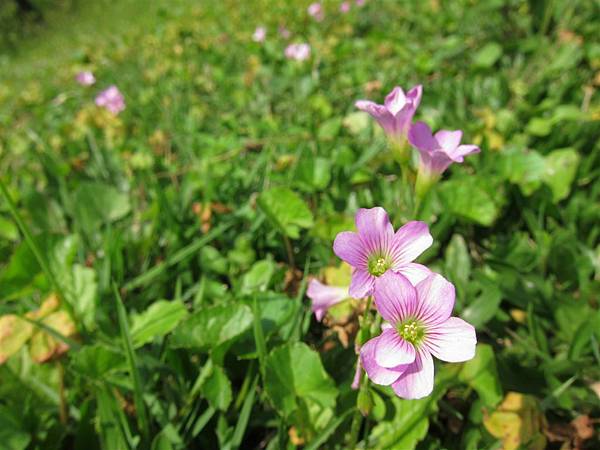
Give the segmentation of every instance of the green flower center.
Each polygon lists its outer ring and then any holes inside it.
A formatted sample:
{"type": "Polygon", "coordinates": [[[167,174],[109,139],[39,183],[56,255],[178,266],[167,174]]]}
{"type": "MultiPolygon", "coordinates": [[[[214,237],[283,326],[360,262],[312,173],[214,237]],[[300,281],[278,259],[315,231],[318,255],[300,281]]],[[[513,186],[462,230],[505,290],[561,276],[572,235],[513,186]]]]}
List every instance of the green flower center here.
{"type": "Polygon", "coordinates": [[[374,255],[368,259],[368,270],[371,275],[378,277],[384,274],[391,266],[391,261],[387,258],[381,255],[374,255]]]}
{"type": "Polygon", "coordinates": [[[421,342],[425,336],[425,329],[423,325],[417,320],[412,318],[404,321],[398,325],[397,330],[400,336],[405,340],[416,346],[421,343],[421,342]]]}

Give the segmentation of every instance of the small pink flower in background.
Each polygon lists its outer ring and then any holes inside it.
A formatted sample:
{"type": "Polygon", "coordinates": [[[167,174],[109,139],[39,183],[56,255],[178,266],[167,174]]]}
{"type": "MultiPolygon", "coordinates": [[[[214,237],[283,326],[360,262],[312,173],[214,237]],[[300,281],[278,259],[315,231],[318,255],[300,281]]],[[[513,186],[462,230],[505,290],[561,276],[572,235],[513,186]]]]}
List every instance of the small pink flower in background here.
{"type": "Polygon", "coordinates": [[[118,114],[125,109],[125,103],[124,98],[120,91],[115,85],[112,85],[98,94],[95,100],[96,105],[105,108],[109,111],[114,114],[118,114]]]}
{"type": "Polygon", "coordinates": [[[427,396],[432,392],[434,383],[434,368],[432,355],[443,361],[450,362],[462,362],[473,358],[475,354],[476,336],[474,327],[463,320],[451,315],[455,300],[455,287],[440,275],[433,273],[414,287],[406,278],[399,274],[388,272],[376,280],[374,297],[376,308],[386,321],[381,334],[365,343],[361,350],[361,362],[368,376],[375,384],[390,385],[399,398],[416,399],[427,396]]]}
{"type": "Polygon", "coordinates": [[[337,304],[350,297],[348,291],[348,286],[328,286],[315,279],[311,279],[308,284],[307,295],[312,300],[311,308],[317,320],[321,321],[328,309],[337,304]]]}
{"type": "Polygon", "coordinates": [[[396,145],[403,146],[413,117],[420,103],[422,94],[422,85],[417,85],[411,89],[405,94],[401,87],[397,86],[385,97],[384,105],[377,104],[371,101],[363,100],[359,100],[354,104],[357,108],[368,113],[377,120],[388,136],[396,145]]]}
{"type": "Polygon", "coordinates": [[[284,39],[289,39],[291,36],[291,32],[284,26],[282,25],[278,27],[278,29],[279,35],[284,39]]]}
{"type": "Polygon", "coordinates": [[[91,71],[82,71],[77,74],[75,78],[78,83],[84,86],[88,86],[93,85],[96,81],[95,77],[91,71]]]}
{"type": "Polygon", "coordinates": [[[305,43],[299,43],[295,44],[291,44],[286,47],[285,52],[285,56],[289,59],[291,59],[299,61],[303,61],[309,58],[311,54],[311,49],[309,44],[305,43]]]}
{"type": "Polygon", "coordinates": [[[462,131],[458,130],[453,131],[445,130],[441,130],[433,135],[429,126],[422,122],[416,122],[411,128],[408,135],[409,142],[420,152],[420,169],[432,175],[437,176],[441,175],[452,162],[462,163],[466,155],[480,152],[479,146],[474,145],[459,145],[462,138],[462,131]]]}
{"type": "Polygon", "coordinates": [[[355,3],[357,6],[361,7],[365,5],[366,1],[367,0],[356,0],[355,3]]]}
{"type": "Polygon", "coordinates": [[[266,38],[267,31],[265,27],[264,26],[260,26],[255,29],[255,30],[252,36],[253,41],[260,43],[264,42],[266,38]]]}
{"type": "Polygon", "coordinates": [[[307,13],[317,21],[319,22],[323,20],[325,16],[323,7],[321,3],[319,2],[315,2],[308,6],[307,13]]]}
{"type": "Polygon", "coordinates": [[[358,232],[339,232],[332,246],[336,255],[353,267],[351,284],[349,290],[350,296],[354,298],[362,298],[372,294],[376,279],[388,271],[400,273],[407,277],[413,284],[417,284],[431,273],[425,266],[411,262],[433,244],[433,239],[425,222],[413,221],[409,222],[395,232],[384,209],[379,207],[368,209],[359,209],[356,214],[355,221],[358,232]]]}
{"type": "Polygon", "coordinates": [[[349,12],[351,8],[351,5],[349,1],[343,1],[340,5],[339,9],[341,13],[343,13],[344,14],[349,12]]]}

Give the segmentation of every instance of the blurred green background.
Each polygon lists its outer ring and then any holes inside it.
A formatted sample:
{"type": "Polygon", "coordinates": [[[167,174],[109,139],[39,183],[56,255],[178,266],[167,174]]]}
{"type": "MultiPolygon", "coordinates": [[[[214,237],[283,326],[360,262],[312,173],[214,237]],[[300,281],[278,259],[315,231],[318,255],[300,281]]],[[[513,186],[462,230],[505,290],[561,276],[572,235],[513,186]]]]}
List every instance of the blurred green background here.
{"type": "Polygon", "coordinates": [[[385,206],[396,228],[415,217],[383,135],[371,118],[353,108],[357,99],[381,100],[395,86],[424,85],[424,96],[416,116],[434,128],[463,129],[465,142],[478,144],[483,152],[453,166],[430,194],[418,218],[430,224],[435,244],[419,259],[451,280],[457,287],[456,313],[477,327],[478,356],[466,364],[437,364],[435,393],[423,400],[398,400],[388,388],[371,389],[371,411],[360,432],[360,448],[421,449],[599,449],[600,391],[600,141],[600,5],[599,1],[517,0],[396,1],[368,0],[342,15],[339,1],[324,1],[325,19],[318,23],[307,14],[308,1],[77,0],[3,0],[0,6],[0,178],[6,187],[0,208],[0,450],[48,449],[345,448],[357,392],[350,389],[356,358],[352,344],[358,321],[352,304],[341,305],[322,324],[313,319],[305,293],[307,275],[327,274],[339,264],[330,247],[337,232],[351,228],[357,207],[385,206]],[[116,116],[94,105],[94,96],[113,83],[124,94],[126,109],[116,116]],[[286,60],[283,49],[291,42],[309,42],[312,58],[302,62],[286,60]],[[97,83],[85,88],[74,81],[81,69],[93,71],[97,83]],[[251,40],[257,26],[268,28],[264,44],[251,40]],[[291,31],[289,40],[278,34],[281,26],[291,31]]]}

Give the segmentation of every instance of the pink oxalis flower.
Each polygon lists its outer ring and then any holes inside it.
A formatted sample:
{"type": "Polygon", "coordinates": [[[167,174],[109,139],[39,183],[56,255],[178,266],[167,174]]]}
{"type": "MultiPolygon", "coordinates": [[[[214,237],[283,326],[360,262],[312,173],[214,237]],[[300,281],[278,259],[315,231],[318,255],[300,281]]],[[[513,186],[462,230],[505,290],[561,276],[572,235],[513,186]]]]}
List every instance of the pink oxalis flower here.
{"type": "Polygon", "coordinates": [[[256,43],[261,43],[265,41],[267,32],[266,28],[264,26],[260,26],[255,29],[255,30],[252,36],[253,41],[258,42],[256,43]]]}
{"type": "Polygon", "coordinates": [[[382,385],[391,385],[395,393],[401,398],[414,399],[425,397],[432,392],[434,383],[434,368],[432,355],[445,362],[462,362],[473,358],[475,354],[476,336],[474,327],[463,320],[451,315],[455,300],[455,287],[440,275],[433,273],[414,287],[404,276],[389,271],[377,279],[374,294],[375,305],[381,315],[386,321],[381,334],[365,343],[361,350],[361,362],[368,376],[374,383],[382,385]]]}
{"type": "Polygon", "coordinates": [[[309,44],[305,43],[295,43],[287,46],[285,50],[285,55],[288,59],[292,59],[298,61],[303,61],[309,58],[311,54],[311,49],[309,44]]]}
{"type": "Polygon", "coordinates": [[[357,108],[368,113],[377,120],[379,124],[384,130],[391,142],[396,146],[400,148],[405,148],[406,139],[413,117],[420,103],[422,95],[422,85],[417,85],[411,89],[405,94],[403,90],[400,86],[396,86],[386,97],[383,105],[366,100],[359,100],[354,104],[357,108]]]}
{"type": "Polygon", "coordinates": [[[341,13],[345,14],[349,12],[351,8],[351,5],[349,1],[343,1],[340,5],[339,9],[341,13]]]}
{"type": "Polygon", "coordinates": [[[77,74],[75,78],[78,83],[84,86],[88,86],[93,85],[96,81],[95,77],[91,71],[82,71],[77,74]]]}
{"type": "Polygon", "coordinates": [[[412,125],[408,134],[409,142],[419,151],[420,157],[420,161],[415,188],[418,197],[423,197],[430,187],[439,179],[441,175],[448,167],[451,163],[462,163],[466,155],[480,152],[480,148],[475,145],[459,145],[462,138],[462,131],[458,130],[453,131],[447,130],[441,130],[433,135],[429,126],[422,122],[417,122],[412,125]]]}
{"type": "Polygon", "coordinates": [[[125,103],[124,98],[120,91],[115,85],[112,85],[98,94],[95,100],[96,105],[105,108],[109,111],[114,114],[118,114],[125,109],[125,103]]]}
{"type": "Polygon", "coordinates": [[[358,232],[341,232],[336,236],[333,246],[336,255],[353,267],[349,295],[354,298],[362,298],[372,294],[376,279],[389,271],[400,273],[407,277],[413,284],[418,283],[430,274],[429,269],[422,265],[412,262],[424,251],[431,246],[433,240],[426,223],[418,221],[412,221],[407,223],[395,232],[386,212],[383,208],[377,207],[369,209],[358,209],[355,218],[355,222],[358,232]]]}
{"type": "Polygon", "coordinates": [[[314,3],[310,4],[307,10],[308,14],[312,17],[317,21],[319,22],[323,20],[325,16],[324,10],[322,5],[319,1],[314,3]]]}
{"type": "Polygon", "coordinates": [[[433,135],[431,130],[428,125],[423,122],[416,122],[411,128],[408,135],[409,141],[420,153],[421,168],[432,174],[441,175],[452,162],[462,163],[466,155],[480,152],[480,148],[475,145],[459,145],[463,134],[461,130],[449,131],[451,130],[441,130],[433,135]]]}
{"type": "Polygon", "coordinates": [[[322,283],[316,279],[310,279],[307,290],[307,295],[311,300],[311,308],[317,320],[321,321],[328,309],[337,304],[350,297],[348,291],[348,286],[330,286],[322,283]]]}

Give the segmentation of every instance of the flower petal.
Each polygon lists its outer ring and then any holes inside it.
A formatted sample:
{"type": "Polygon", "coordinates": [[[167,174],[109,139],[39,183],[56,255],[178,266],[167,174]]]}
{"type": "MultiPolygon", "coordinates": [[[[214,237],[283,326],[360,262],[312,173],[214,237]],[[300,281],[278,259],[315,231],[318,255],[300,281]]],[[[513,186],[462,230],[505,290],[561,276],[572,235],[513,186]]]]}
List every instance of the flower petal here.
{"type": "Polygon", "coordinates": [[[393,326],[407,317],[413,314],[417,306],[417,298],[416,290],[411,284],[407,278],[400,274],[397,274],[392,271],[388,271],[376,279],[374,293],[374,303],[381,316],[393,326]]]}
{"type": "Polygon", "coordinates": [[[352,266],[359,268],[367,268],[367,251],[363,242],[358,234],[353,232],[339,232],[334,240],[333,247],[334,253],[340,258],[352,266]]]}
{"type": "Polygon", "coordinates": [[[395,329],[385,329],[377,339],[374,354],[376,363],[385,368],[391,368],[412,363],[415,359],[415,349],[412,344],[404,340],[395,329]]]}
{"type": "Polygon", "coordinates": [[[410,128],[408,135],[408,139],[411,144],[421,152],[425,152],[428,153],[440,148],[440,146],[433,136],[431,130],[428,125],[423,122],[415,122],[410,128]]]}
{"type": "Polygon", "coordinates": [[[366,297],[372,294],[373,292],[375,277],[371,275],[368,271],[364,269],[354,268],[352,272],[352,278],[349,290],[349,293],[352,298],[358,299],[366,297]]]}
{"type": "Polygon", "coordinates": [[[307,292],[307,296],[312,300],[311,309],[315,314],[317,320],[321,321],[323,317],[329,308],[349,297],[348,288],[336,286],[328,286],[315,279],[311,279],[309,282],[307,292]]]}
{"type": "Polygon", "coordinates": [[[433,360],[430,354],[426,350],[422,350],[417,353],[415,360],[402,374],[396,382],[392,384],[393,391],[400,397],[407,399],[418,399],[428,396],[433,391],[434,381],[434,369],[433,360]]]}
{"type": "Polygon", "coordinates": [[[444,322],[450,317],[455,301],[455,286],[439,274],[433,273],[416,286],[417,296],[417,308],[415,312],[416,317],[427,325],[438,325],[444,322]]]}
{"type": "Polygon", "coordinates": [[[422,95],[422,85],[416,85],[408,91],[406,95],[407,99],[407,103],[408,102],[412,104],[414,110],[416,110],[420,104],[421,99],[422,95]]]}
{"type": "Polygon", "coordinates": [[[414,263],[410,263],[400,267],[396,272],[401,274],[407,278],[414,287],[420,282],[429,276],[432,272],[425,266],[420,264],[414,263]]]}
{"type": "Polygon", "coordinates": [[[411,262],[432,245],[433,239],[431,235],[427,224],[419,221],[411,221],[402,226],[394,235],[391,253],[393,261],[392,270],[398,270],[402,266],[411,262]]]}
{"type": "Polygon", "coordinates": [[[390,244],[394,234],[393,226],[391,224],[387,213],[381,206],[368,209],[360,208],[357,212],[355,218],[356,227],[366,249],[367,254],[371,254],[375,252],[382,252],[386,251],[390,244]]]}
{"type": "Polygon", "coordinates": [[[455,162],[463,162],[465,156],[475,153],[479,153],[481,151],[479,147],[475,145],[461,145],[456,148],[454,152],[452,152],[451,157],[455,162]]]}
{"type": "Polygon", "coordinates": [[[394,134],[394,118],[392,114],[382,105],[377,104],[371,101],[364,100],[360,100],[355,103],[356,107],[362,111],[369,113],[373,118],[375,118],[380,125],[386,132],[388,134],[394,134]]]}
{"type": "Polygon", "coordinates": [[[402,373],[409,365],[402,365],[395,368],[386,368],[378,365],[375,359],[375,350],[378,338],[376,337],[365,343],[361,349],[360,356],[362,365],[366,372],[370,380],[379,385],[390,385],[397,380],[402,373]]]}
{"type": "Polygon", "coordinates": [[[462,362],[472,359],[475,355],[475,350],[477,341],[474,327],[462,319],[455,317],[451,317],[443,323],[429,329],[426,336],[426,343],[427,347],[434,356],[443,361],[450,362],[462,362]]]}
{"type": "Polygon", "coordinates": [[[386,97],[384,103],[385,107],[391,114],[395,116],[399,111],[403,109],[406,104],[406,97],[403,90],[400,86],[396,86],[386,97]]]}
{"type": "Polygon", "coordinates": [[[444,151],[449,154],[452,154],[459,145],[462,138],[463,131],[459,130],[439,130],[434,136],[436,140],[444,151]]]}
{"type": "MultiPolygon", "coordinates": [[[[459,162],[456,161],[444,151],[439,150],[429,154],[428,170],[432,173],[442,174],[453,162],[459,162]]],[[[424,162],[423,155],[421,154],[422,160],[424,162]]]]}

